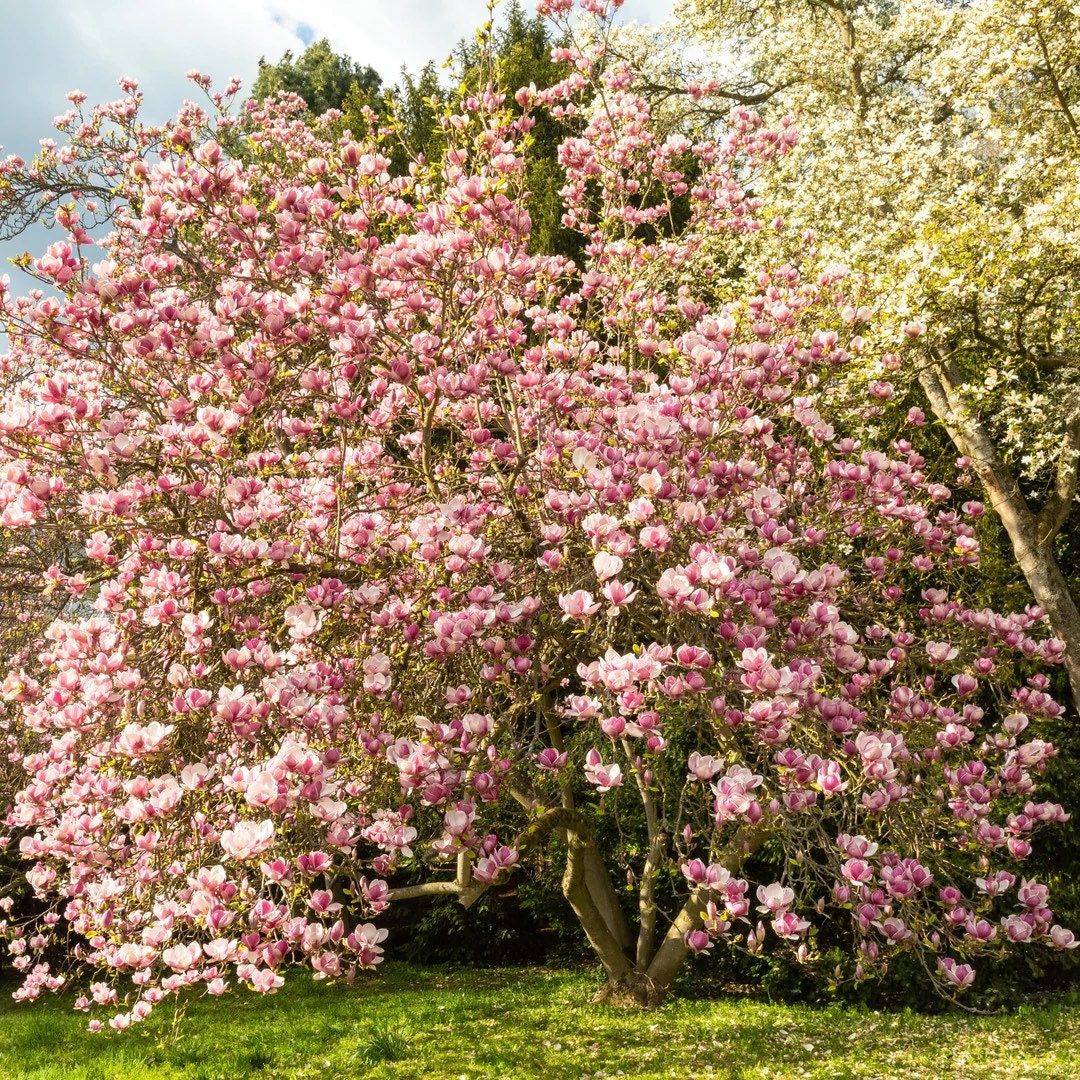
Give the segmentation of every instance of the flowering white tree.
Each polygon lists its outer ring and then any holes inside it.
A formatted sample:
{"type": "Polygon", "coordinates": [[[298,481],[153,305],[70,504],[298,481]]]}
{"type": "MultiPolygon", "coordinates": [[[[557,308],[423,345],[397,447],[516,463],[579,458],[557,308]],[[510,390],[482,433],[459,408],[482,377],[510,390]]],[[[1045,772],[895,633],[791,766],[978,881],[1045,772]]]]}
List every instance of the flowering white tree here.
{"type": "Polygon", "coordinates": [[[755,188],[795,234],[811,229],[819,252],[867,273],[879,361],[900,340],[903,323],[912,332],[902,366],[881,363],[869,378],[916,379],[933,412],[977,472],[1035,597],[1067,644],[1067,666],[1075,700],[1080,703],[1080,613],[1056,553],[1059,533],[1076,504],[1080,447],[1080,304],[1080,47],[1076,5],[1070,0],[906,0],[900,4],[877,0],[684,0],[675,37],[638,53],[652,53],[654,97],[689,91],[699,117],[724,113],[733,99],[753,103],[772,119],[795,115],[800,145],[755,188]]]}

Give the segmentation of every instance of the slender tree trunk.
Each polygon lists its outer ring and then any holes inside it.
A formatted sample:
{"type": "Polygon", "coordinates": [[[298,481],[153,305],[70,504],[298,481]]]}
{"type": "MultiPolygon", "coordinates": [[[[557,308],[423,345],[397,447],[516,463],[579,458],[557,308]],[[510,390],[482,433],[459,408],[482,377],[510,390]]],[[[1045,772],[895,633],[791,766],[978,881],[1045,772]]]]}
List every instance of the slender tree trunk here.
{"type": "Polygon", "coordinates": [[[584,863],[583,869],[585,885],[593,902],[611,934],[624,951],[628,950],[632,941],[631,932],[610,875],[595,839],[586,843],[583,855],[584,863]]]}
{"type": "MultiPolygon", "coordinates": [[[[572,869],[570,851],[568,854],[564,892],[570,879],[576,896],[570,903],[584,903],[587,895],[591,911],[601,919],[609,935],[624,953],[631,943],[631,932],[602,855],[590,831],[572,826],[565,829],[568,848],[575,839],[578,845],[573,852],[575,861],[572,869]]],[[[545,711],[543,717],[552,746],[561,751],[564,747],[561,731],[550,713],[545,711]]],[[[572,785],[564,778],[561,787],[561,800],[564,810],[569,814],[574,815],[575,800],[572,785]]]]}
{"type": "Polygon", "coordinates": [[[642,800],[649,843],[648,854],[640,876],[638,909],[639,923],[635,957],[638,970],[646,970],[655,950],[655,937],[658,912],[655,899],[655,888],[657,879],[667,848],[668,837],[660,825],[660,817],[654,796],[647,783],[639,760],[636,760],[628,740],[624,739],[622,744],[628,760],[633,762],[633,772],[642,800]]]}
{"type": "Polygon", "coordinates": [[[1080,708],[1080,612],[1053,551],[1053,539],[1064,522],[1075,495],[1077,470],[1072,443],[1080,432],[1080,420],[1071,425],[1058,472],[1058,487],[1041,514],[1033,511],[981,420],[966,408],[960,396],[961,376],[953,362],[936,357],[936,365],[920,374],[920,382],[932,408],[947,429],[959,452],[969,458],[1011,541],[1016,559],[1037,603],[1045,610],[1056,636],[1065,643],[1064,663],[1075,707],[1080,708]]]}
{"type": "Polygon", "coordinates": [[[664,993],[669,989],[678,970],[689,953],[684,936],[691,931],[700,928],[708,896],[706,892],[699,889],[693,892],[671,925],[647,970],[650,981],[664,993]]]}

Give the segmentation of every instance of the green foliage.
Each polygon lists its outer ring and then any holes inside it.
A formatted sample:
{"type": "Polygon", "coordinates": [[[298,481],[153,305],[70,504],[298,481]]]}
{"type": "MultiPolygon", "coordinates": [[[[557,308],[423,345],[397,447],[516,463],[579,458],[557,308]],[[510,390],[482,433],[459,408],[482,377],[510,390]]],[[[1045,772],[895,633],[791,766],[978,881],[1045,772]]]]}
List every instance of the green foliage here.
{"type": "Polygon", "coordinates": [[[439,118],[447,102],[447,94],[440,82],[436,65],[430,60],[415,77],[407,71],[403,71],[401,81],[390,93],[389,108],[398,125],[402,146],[393,165],[401,171],[406,171],[409,160],[422,155],[429,161],[438,161],[445,148],[445,140],[439,125],[439,118]]]}
{"type": "Polygon", "coordinates": [[[342,109],[348,100],[355,109],[361,99],[373,106],[378,102],[382,83],[381,77],[373,68],[355,63],[347,56],[334,52],[326,38],[310,44],[298,58],[290,50],[276,63],[272,64],[260,58],[258,74],[252,88],[252,96],[259,101],[283,92],[297,93],[315,116],[329,109],[342,109]]]}

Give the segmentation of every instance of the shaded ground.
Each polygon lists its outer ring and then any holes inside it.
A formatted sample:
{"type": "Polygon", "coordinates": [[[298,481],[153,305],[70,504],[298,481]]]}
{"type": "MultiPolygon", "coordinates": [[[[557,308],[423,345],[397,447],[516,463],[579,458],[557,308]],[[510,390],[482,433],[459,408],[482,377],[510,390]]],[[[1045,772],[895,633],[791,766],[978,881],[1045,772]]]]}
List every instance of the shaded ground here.
{"type": "Polygon", "coordinates": [[[840,1006],[824,1008],[777,1005],[749,999],[674,1001],[651,1014],[589,1004],[596,978],[588,972],[535,970],[447,970],[392,964],[355,988],[331,987],[297,975],[276,995],[262,998],[245,992],[195,1002],[173,1040],[170,1008],[122,1036],[87,1035],[84,1016],[72,1012],[68,998],[18,1006],[4,993],[0,1001],[0,1078],[79,1080],[182,1078],[186,1080],[390,1078],[542,1078],[607,1077],[678,1078],[860,1080],[1066,1080],[1080,1076],[1080,995],[1073,994],[990,1018],[959,1013],[937,1016],[876,1012],[840,1006]]]}

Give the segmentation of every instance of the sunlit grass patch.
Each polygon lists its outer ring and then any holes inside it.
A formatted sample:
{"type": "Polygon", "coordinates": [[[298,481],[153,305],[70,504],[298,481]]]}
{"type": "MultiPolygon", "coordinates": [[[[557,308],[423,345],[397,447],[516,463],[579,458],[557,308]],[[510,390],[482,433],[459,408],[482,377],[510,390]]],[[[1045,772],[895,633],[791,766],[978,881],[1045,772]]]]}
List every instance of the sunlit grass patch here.
{"type": "Polygon", "coordinates": [[[91,1036],[66,998],[26,1005],[0,1000],[0,1080],[238,1080],[330,1080],[368,1076],[377,1080],[608,1077],[721,1080],[1065,1080],[1077,1076],[1080,1059],[1080,995],[1063,996],[1001,1015],[887,1013],[842,1006],[780,1005],[749,997],[672,1001],[650,1013],[590,1003],[598,980],[589,970],[453,970],[392,964],[352,989],[292,975],[278,994],[263,998],[245,993],[193,1002],[175,1033],[168,1008],[122,1036],[91,1036]]]}

